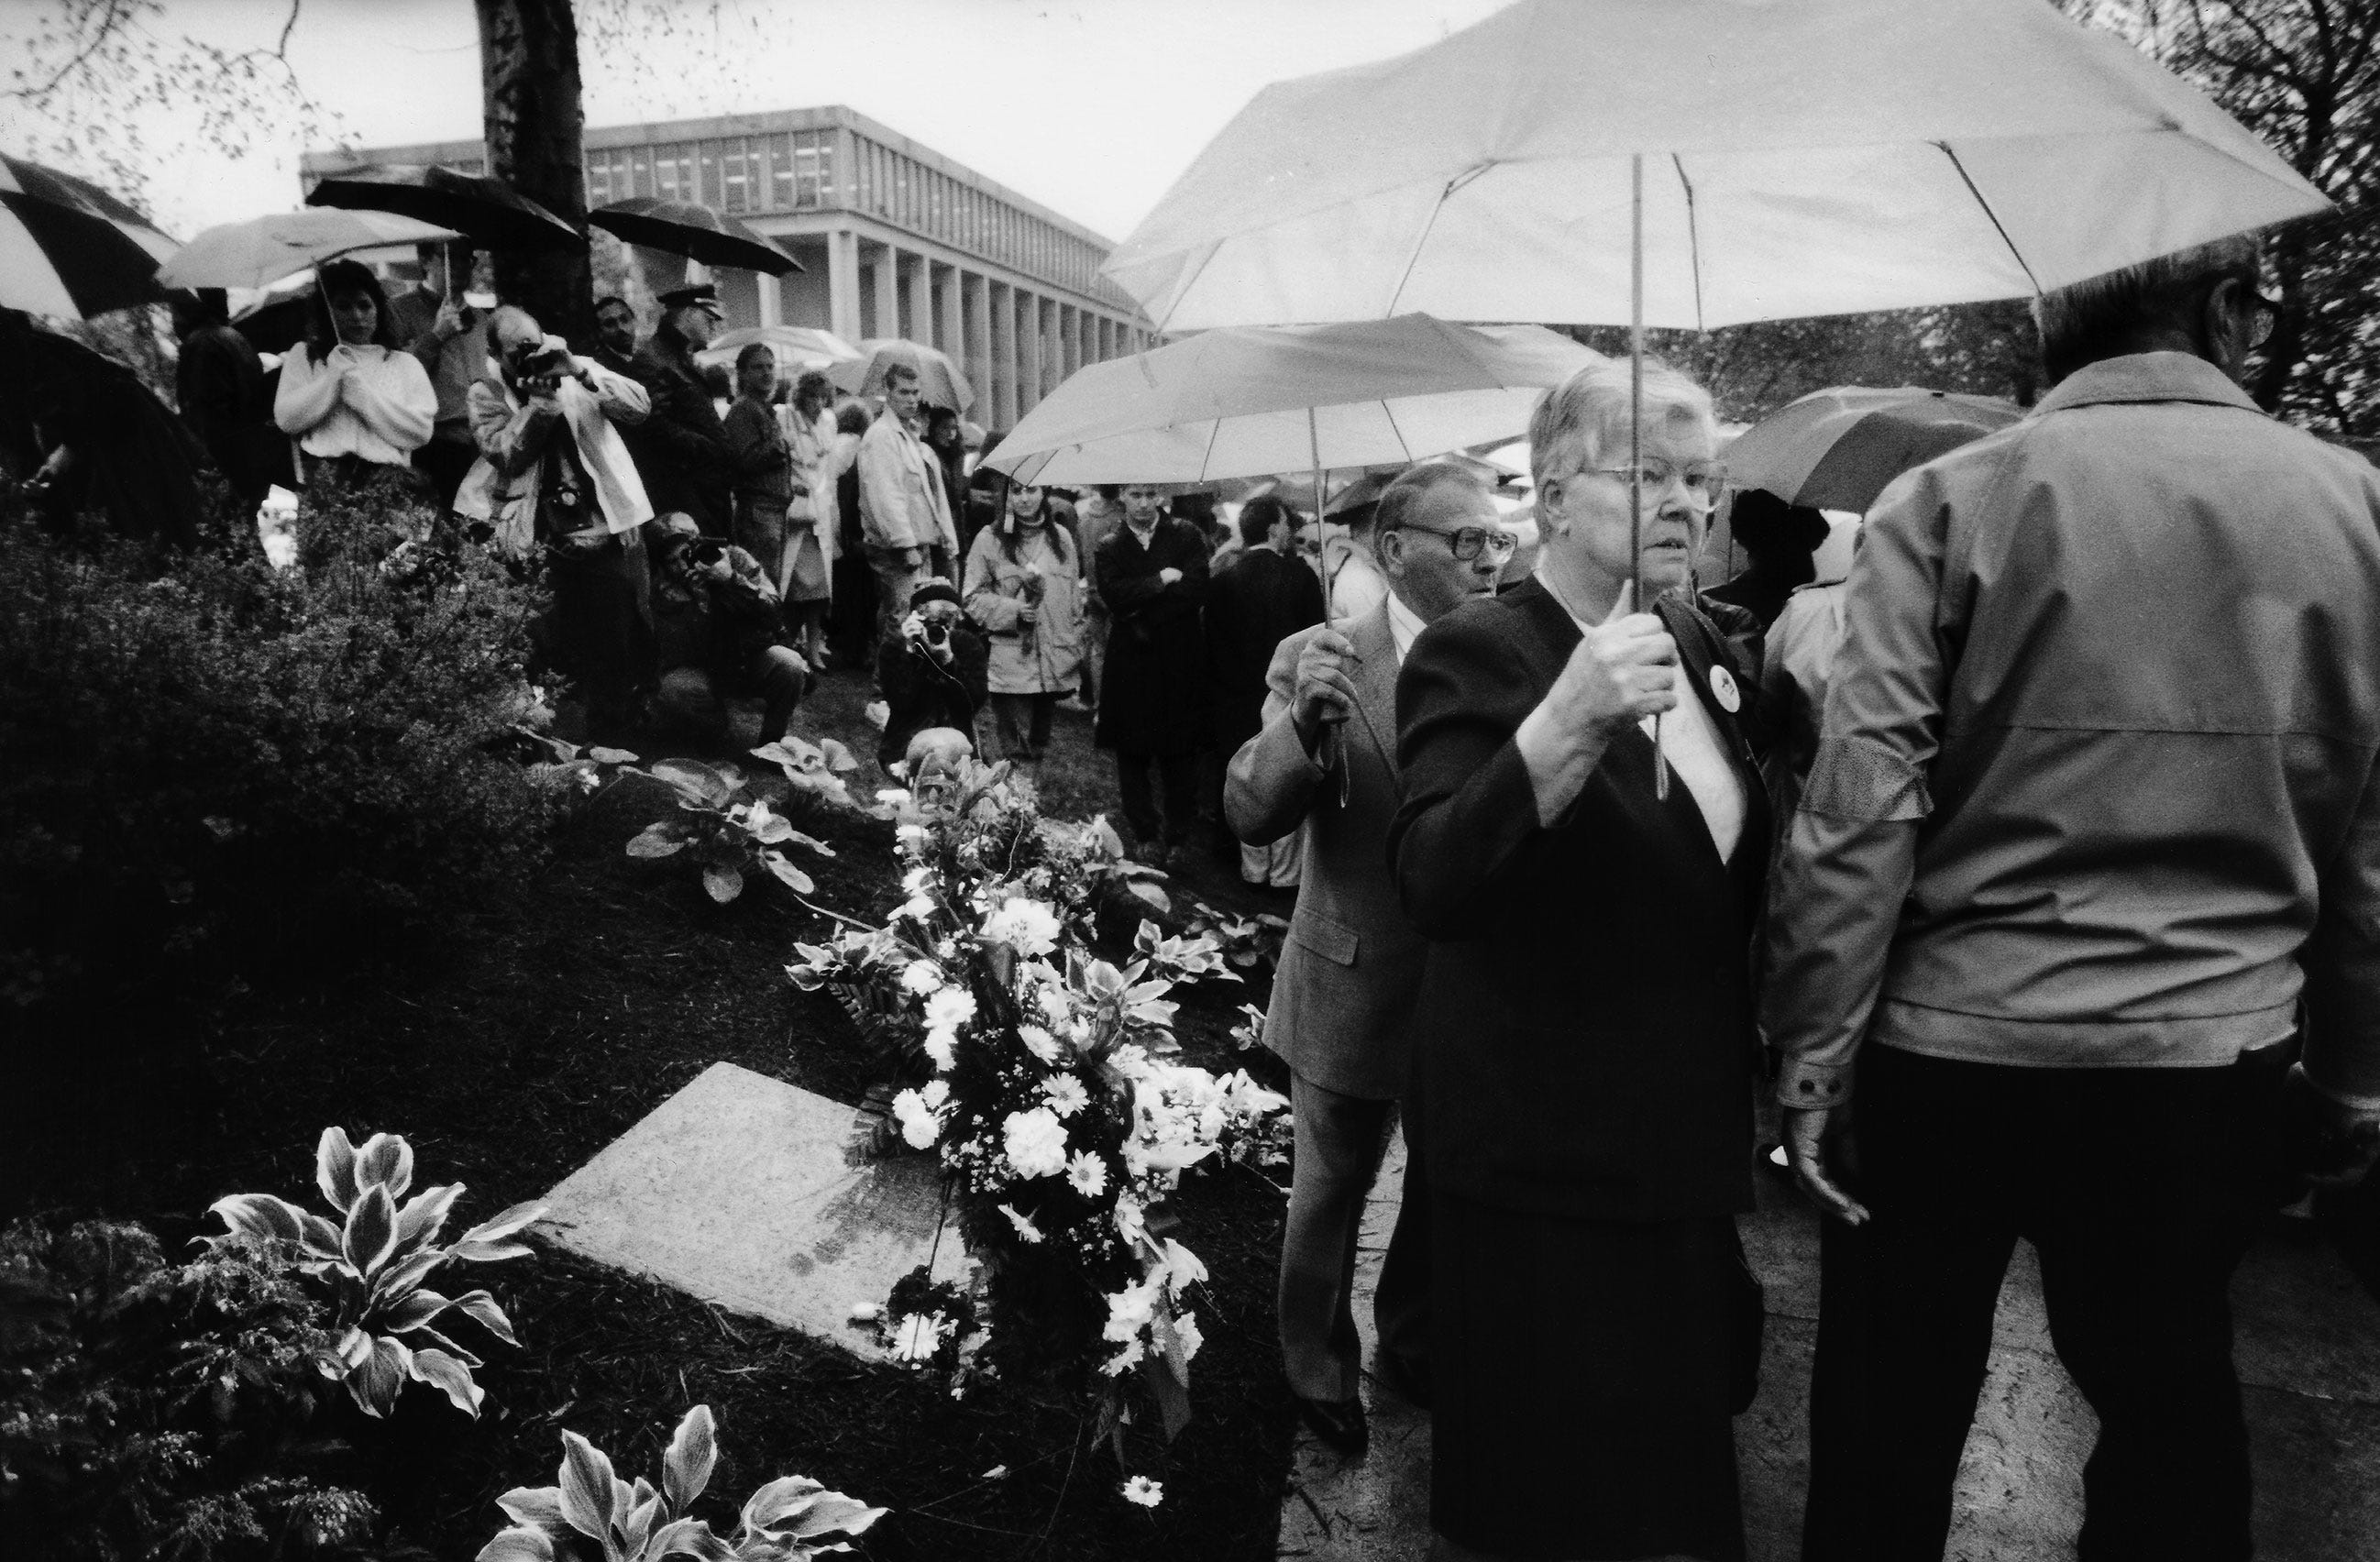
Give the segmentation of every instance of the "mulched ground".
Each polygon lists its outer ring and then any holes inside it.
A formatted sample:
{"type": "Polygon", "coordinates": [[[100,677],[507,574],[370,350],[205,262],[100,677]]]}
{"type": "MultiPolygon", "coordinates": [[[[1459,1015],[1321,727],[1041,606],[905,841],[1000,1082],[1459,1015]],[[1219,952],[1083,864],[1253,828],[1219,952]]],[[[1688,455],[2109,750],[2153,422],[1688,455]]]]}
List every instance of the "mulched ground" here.
{"type": "MultiPolygon", "coordinates": [[[[0,1217],[35,1210],[141,1219],[172,1244],[201,1231],[205,1205],[230,1191],[271,1191],[312,1204],[311,1148],[324,1124],[403,1132],[416,1148],[418,1181],[465,1181],[458,1224],[541,1194],[711,1063],[724,1059],[851,1103],[878,1078],[844,1018],[823,995],[800,994],[782,975],[795,938],[817,938],[824,925],[768,885],[717,909],[681,867],[628,862],[621,844],[668,805],[657,789],[631,784],[607,795],[556,840],[553,859],[497,914],[460,918],[431,947],[385,951],[329,981],[296,974],[213,1011],[119,1012],[22,1059],[0,1120],[0,1217]]],[[[441,1557],[468,1557],[504,1522],[492,1499],[514,1484],[552,1483],[565,1426],[610,1452],[622,1474],[654,1473],[667,1432],[691,1404],[710,1403],[720,1422],[722,1459],[705,1508],[725,1530],[744,1495],[773,1475],[797,1471],[894,1510],[868,1539],[875,1558],[1270,1558],[1293,1416],[1279,1374],[1271,1296],[1283,1198],[1250,1170],[1193,1174],[1179,1202],[1187,1241],[1210,1267],[1191,1426],[1169,1449],[1148,1435],[1134,1445],[1134,1467],[1164,1482],[1166,1502],[1153,1513],[1122,1502],[1112,1456],[1087,1445],[1079,1407],[1008,1385],[954,1402],[931,1384],[561,1253],[468,1272],[505,1304],[525,1344],[483,1369],[490,1409],[475,1425],[416,1386],[393,1425],[358,1429],[371,1489],[405,1537],[441,1557]]],[[[821,905],[880,915],[896,900],[889,825],[843,816],[808,822],[841,855],[810,865],[821,905]]],[[[1179,1028],[1192,1059],[1283,1083],[1269,1058],[1235,1055],[1225,1035],[1241,1002],[1264,1000],[1260,982],[1185,987],[1179,1028]]],[[[1043,790],[1053,813],[1109,805],[1108,769],[1087,747],[1087,719],[1064,714],[1043,790]]],[[[798,733],[839,735],[868,756],[862,679],[835,674],[795,721],[798,733]]],[[[1218,857],[1188,866],[1190,886],[1231,909],[1287,912],[1287,899],[1242,890],[1218,857]]]]}

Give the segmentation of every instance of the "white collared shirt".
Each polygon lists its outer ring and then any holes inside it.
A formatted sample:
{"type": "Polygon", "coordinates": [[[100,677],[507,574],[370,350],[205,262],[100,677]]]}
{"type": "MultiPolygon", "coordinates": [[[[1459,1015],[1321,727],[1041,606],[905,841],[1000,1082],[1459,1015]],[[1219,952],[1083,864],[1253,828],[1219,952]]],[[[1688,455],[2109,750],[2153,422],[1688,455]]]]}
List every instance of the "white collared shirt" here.
{"type": "MultiPolygon", "coordinates": [[[[1682,661],[1673,671],[1678,703],[1657,728],[1654,718],[1646,717],[1638,723],[1649,739],[1658,735],[1660,755],[1685,785],[1697,805],[1722,860],[1730,860],[1740,841],[1746,816],[1746,801],[1741,782],[1726,753],[1717,727],[1695,692],[1684,684],[1688,672],[1682,661]]],[[[1585,636],[1598,626],[1576,614],[1558,594],[1556,598],[1585,636]]]]}
{"type": "Polygon", "coordinates": [[[1400,667],[1414,641],[1427,625],[1392,590],[1386,597],[1390,627],[1400,667]]]}

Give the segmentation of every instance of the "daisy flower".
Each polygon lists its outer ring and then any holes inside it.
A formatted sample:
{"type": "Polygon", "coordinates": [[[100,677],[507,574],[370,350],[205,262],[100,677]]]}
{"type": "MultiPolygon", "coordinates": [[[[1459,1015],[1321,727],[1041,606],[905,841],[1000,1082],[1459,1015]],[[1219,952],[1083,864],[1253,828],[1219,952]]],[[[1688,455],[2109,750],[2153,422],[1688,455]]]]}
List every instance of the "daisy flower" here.
{"type": "Polygon", "coordinates": [[[1153,1509],[1164,1500],[1162,1484],[1145,1476],[1135,1475],[1122,1483],[1121,1493],[1126,1501],[1153,1509]]]}

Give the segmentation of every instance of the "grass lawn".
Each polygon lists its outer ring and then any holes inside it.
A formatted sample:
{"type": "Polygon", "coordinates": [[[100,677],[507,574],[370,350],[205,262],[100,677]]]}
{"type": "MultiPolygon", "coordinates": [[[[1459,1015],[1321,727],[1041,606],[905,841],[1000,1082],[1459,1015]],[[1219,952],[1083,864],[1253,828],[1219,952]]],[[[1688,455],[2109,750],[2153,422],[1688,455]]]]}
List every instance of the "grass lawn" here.
{"type": "MultiPolygon", "coordinates": [[[[382,951],[333,982],[296,970],[215,1010],[110,1013],[25,1047],[0,1117],[0,1214],[103,1215],[149,1222],[171,1249],[212,1226],[201,1212],[223,1193],[260,1190],[313,1204],[311,1148],[324,1125],[405,1133],[416,1148],[419,1181],[465,1181],[456,1228],[546,1191],[714,1061],[729,1060],[849,1103],[876,1083],[875,1068],[830,998],[800,993],[782,975],[794,941],[825,926],[765,883],[720,909],[677,865],[629,862],[622,843],[669,806],[660,789],[631,781],[562,832],[550,865],[516,887],[501,913],[460,918],[424,947],[382,951]]],[[[867,1539],[875,1558],[1270,1558],[1288,1458],[1292,1407],[1280,1381],[1271,1298],[1283,1197],[1250,1170],[1194,1173],[1178,1199],[1186,1240],[1210,1267],[1191,1424],[1172,1448],[1136,1445],[1135,1467],[1163,1481],[1167,1497],[1154,1513],[1121,1501],[1111,1456],[1084,1444],[1079,1405],[1007,1384],[953,1401],[932,1384],[563,1253],[473,1270],[512,1314],[524,1349],[498,1351],[481,1374],[490,1405],[475,1424],[416,1386],[393,1423],[353,1426],[362,1477],[402,1534],[438,1557],[468,1558],[504,1521],[492,1499],[511,1485],[551,1483],[565,1426],[610,1452],[623,1475],[656,1472],[661,1444],[686,1407],[707,1401],[719,1416],[722,1459],[703,1511],[724,1520],[753,1486],[795,1471],[894,1510],[867,1539]]],[[[814,865],[820,903],[874,919],[898,900],[889,825],[841,815],[801,821],[841,854],[814,865]]],[[[1236,1055],[1226,1035],[1240,1003],[1265,999],[1260,981],[1181,988],[1180,1035],[1190,1059],[1286,1084],[1269,1057],[1236,1055]]],[[[1062,713],[1043,780],[1045,812],[1069,817],[1112,806],[1111,776],[1081,713],[1062,713]]],[[[795,721],[802,736],[837,735],[871,761],[863,677],[832,673],[795,721]]],[[[1287,914],[1290,897],[1244,890],[1219,858],[1202,855],[1179,877],[1218,906],[1287,914]]],[[[882,784],[866,763],[854,789],[882,784]]]]}

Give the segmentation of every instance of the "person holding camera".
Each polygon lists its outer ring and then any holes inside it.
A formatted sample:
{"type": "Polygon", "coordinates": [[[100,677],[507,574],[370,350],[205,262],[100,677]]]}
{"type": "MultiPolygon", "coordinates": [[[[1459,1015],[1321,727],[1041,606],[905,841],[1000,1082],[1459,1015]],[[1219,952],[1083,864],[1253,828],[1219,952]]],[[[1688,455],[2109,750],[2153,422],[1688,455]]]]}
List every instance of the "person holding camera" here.
{"type": "Polygon", "coordinates": [[[672,513],[655,521],[659,538],[653,597],[660,666],[659,713],[664,720],[722,748],[733,737],[727,696],[758,695],[765,703],[758,744],[773,743],[784,735],[796,705],[812,682],[808,664],[784,641],[780,598],[760,563],[746,550],[703,535],[692,516],[672,513]]]}
{"type": "Polygon", "coordinates": [[[494,310],[489,324],[492,353],[467,395],[478,458],[457,490],[455,513],[487,529],[496,551],[517,559],[542,551],[552,581],[555,660],[582,682],[590,732],[613,733],[631,720],[638,693],[653,680],[650,575],[640,529],[653,509],[616,425],[638,421],[648,410],[647,394],[639,383],[571,353],[561,338],[547,336],[527,311],[508,307],[494,310]]]}
{"type": "Polygon", "coordinates": [[[916,587],[909,599],[910,611],[879,651],[876,673],[890,712],[877,756],[886,768],[905,757],[910,741],[918,732],[942,727],[973,735],[976,715],[987,701],[989,651],[984,639],[963,620],[959,592],[946,580],[929,577],[916,587]]]}
{"type": "Polygon", "coordinates": [[[879,648],[896,645],[903,606],[933,571],[934,551],[956,552],[956,536],[933,454],[922,443],[914,426],[921,419],[922,380],[915,363],[895,359],[884,372],[885,410],[866,431],[857,456],[859,505],[867,556],[879,583],[879,648]]]}

